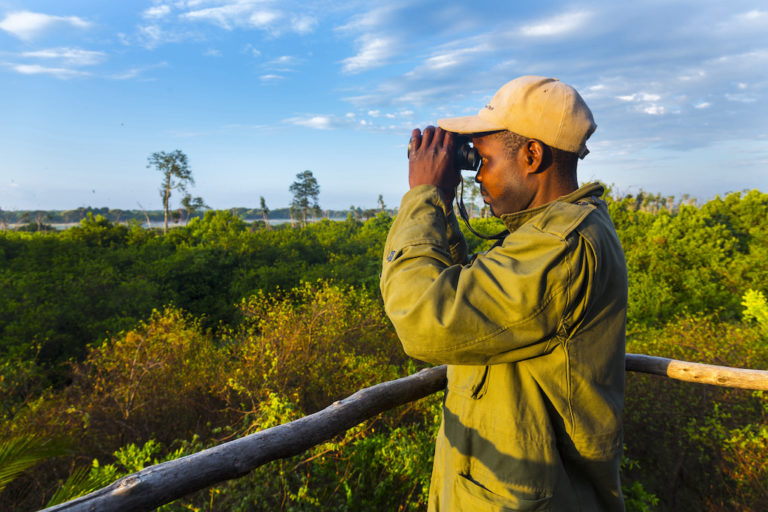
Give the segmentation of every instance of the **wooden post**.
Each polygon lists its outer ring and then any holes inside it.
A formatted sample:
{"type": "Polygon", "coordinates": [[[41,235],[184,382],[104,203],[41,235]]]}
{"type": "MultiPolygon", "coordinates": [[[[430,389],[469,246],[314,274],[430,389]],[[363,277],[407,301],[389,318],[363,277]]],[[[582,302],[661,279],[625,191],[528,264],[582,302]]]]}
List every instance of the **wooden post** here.
{"type": "Polygon", "coordinates": [[[676,380],[727,387],[757,390],[768,390],[768,371],[727,367],[683,361],[673,359],[637,354],[626,354],[626,370],[653,374],[665,376],[676,380]]]}

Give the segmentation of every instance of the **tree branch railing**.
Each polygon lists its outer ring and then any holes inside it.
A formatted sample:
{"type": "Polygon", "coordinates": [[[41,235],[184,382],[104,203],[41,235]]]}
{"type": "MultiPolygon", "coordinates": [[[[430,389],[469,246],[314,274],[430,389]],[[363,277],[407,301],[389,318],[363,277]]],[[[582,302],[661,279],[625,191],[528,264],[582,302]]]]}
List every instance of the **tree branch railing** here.
{"type": "MultiPolygon", "coordinates": [[[[133,474],[121,478],[108,486],[65,503],[48,508],[43,512],[128,511],[148,511],[211,485],[243,476],[267,462],[293,456],[342,433],[360,423],[389,409],[420,399],[446,388],[446,365],[422,370],[410,376],[364,388],[318,412],[288,423],[280,425],[171,461],[151,466],[133,474]]],[[[753,390],[768,390],[768,371],[724,367],[638,354],[626,354],[626,371],[655,374],[682,381],[753,390]]]]}

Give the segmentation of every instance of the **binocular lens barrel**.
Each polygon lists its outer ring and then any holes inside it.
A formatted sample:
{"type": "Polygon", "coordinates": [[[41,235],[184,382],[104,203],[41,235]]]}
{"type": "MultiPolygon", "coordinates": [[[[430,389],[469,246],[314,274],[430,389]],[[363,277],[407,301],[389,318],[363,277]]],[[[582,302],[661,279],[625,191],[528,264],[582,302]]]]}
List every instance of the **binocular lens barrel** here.
{"type": "Polygon", "coordinates": [[[479,171],[480,165],[482,160],[477,149],[473,147],[468,143],[464,143],[459,148],[457,158],[457,166],[459,170],[468,170],[476,172],[479,171]]]}
{"type": "MultiPolygon", "coordinates": [[[[482,159],[477,149],[471,146],[469,142],[463,142],[458,148],[455,162],[458,171],[465,170],[469,170],[475,172],[479,171],[482,159]]],[[[411,145],[409,142],[407,153],[408,157],[410,157],[411,145]]]]}

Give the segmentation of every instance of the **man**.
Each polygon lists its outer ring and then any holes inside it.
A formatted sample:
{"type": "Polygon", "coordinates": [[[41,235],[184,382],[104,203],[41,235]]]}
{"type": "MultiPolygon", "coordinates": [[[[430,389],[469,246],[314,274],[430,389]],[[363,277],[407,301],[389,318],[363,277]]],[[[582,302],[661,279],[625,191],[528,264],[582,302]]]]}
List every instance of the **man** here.
{"type": "Polygon", "coordinates": [[[623,403],[627,283],[625,259],[597,183],[577,188],[576,162],[588,152],[585,143],[595,128],[591,112],[574,88],[553,79],[525,75],[503,86],[477,116],[440,120],[439,127],[413,131],[409,161],[410,191],[405,195],[386,242],[381,282],[385,307],[408,355],[431,363],[448,365],[448,382],[436,448],[429,502],[429,510],[623,511],[619,474],[622,445],[621,414],[623,403]],[[451,203],[460,178],[454,162],[459,136],[469,136],[483,159],[476,177],[485,201],[510,232],[496,247],[470,261],[451,203]]]}

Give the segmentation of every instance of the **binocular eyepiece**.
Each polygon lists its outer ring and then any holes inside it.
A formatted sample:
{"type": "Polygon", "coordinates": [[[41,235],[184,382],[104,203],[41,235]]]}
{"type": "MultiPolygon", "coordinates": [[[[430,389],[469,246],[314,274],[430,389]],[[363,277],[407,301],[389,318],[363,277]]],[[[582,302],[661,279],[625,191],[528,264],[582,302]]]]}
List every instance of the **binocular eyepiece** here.
{"type": "MultiPolygon", "coordinates": [[[[482,159],[477,149],[470,145],[469,140],[465,138],[460,138],[457,150],[455,157],[455,162],[457,171],[467,170],[475,172],[478,172],[482,161],[482,159]]],[[[410,156],[411,146],[409,142],[407,155],[410,156]]]]}

